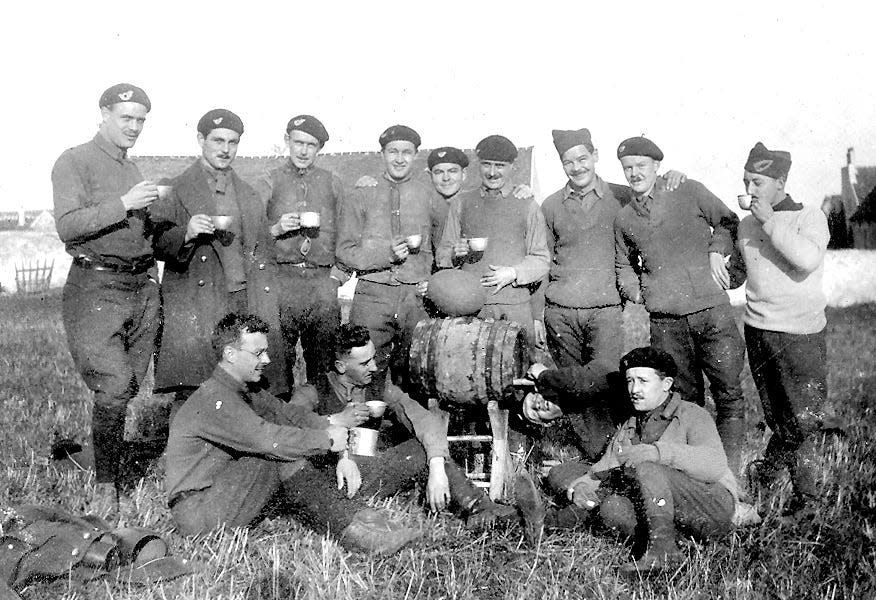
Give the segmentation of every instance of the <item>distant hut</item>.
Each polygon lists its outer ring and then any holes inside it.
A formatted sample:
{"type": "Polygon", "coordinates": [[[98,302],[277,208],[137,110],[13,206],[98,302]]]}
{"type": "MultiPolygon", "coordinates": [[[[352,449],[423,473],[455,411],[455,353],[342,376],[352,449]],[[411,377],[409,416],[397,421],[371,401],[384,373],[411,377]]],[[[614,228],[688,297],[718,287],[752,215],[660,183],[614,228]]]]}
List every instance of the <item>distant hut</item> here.
{"type": "Polygon", "coordinates": [[[854,248],[865,249],[876,249],[876,187],[873,188],[849,220],[849,221],[854,248]]]}
{"type": "Polygon", "coordinates": [[[876,241],[874,231],[874,214],[876,201],[873,197],[876,186],[876,166],[856,166],[854,160],[854,148],[849,148],[847,152],[847,164],[841,170],[841,194],[825,197],[822,208],[828,218],[831,236],[829,247],[833,249],[852,248],[876,248],[876,241]]]}
{"type": "Polygon", "coordinates": [[[52,212],[45,210],[40,213],[31,223],[29,228],[33,231],[48,232],[56,232],[56,224],[52,212]]]}

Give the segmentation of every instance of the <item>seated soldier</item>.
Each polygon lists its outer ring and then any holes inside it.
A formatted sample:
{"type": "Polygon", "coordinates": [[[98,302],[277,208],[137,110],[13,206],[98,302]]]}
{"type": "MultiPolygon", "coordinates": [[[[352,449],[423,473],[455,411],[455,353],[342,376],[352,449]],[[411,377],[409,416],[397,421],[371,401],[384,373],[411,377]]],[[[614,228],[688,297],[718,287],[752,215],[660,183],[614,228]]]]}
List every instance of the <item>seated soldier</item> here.
{"type": "MultiPolygon", "coordinates": [[[[325,502],[327,481],[337,482],[337,489],[347,488],[347,497],[376,495],[386,498],[410,486],[428,471],[426,490],[427,500],[432,510],[439,511],[453,504],[457,513],[467,518],[469,526],[477,527],[516,516],[515,508],[495,503],[467,479],[463,470],[449,459],[446,425],[441,417],[423,407],[394,385],[387,385],[383,397],[387,405],[385,419],[374,425],[379,428],[387,421],[393,421],[415,436],[394,446],[378,445],[376,456],[360,456],[345,452],[334,466],[316,458],[293,478],[297,488],[295,507],[299,513],[306,513],[311,521],[331,522],[337,511],[334,506],[325,502]]],[[[361,424],[369,417],[365,405],[367,389],[376,370],[375,349],[367,327],[344,323],[336,330],[334,347],[335,357],[333,369],[319,377],[315,383],[298,389],[290,402],[316,411],[333,421],[349,413],[361,424]]],[[[384,441],[391,436],[384,427],[379,435],[384,441]]]]}
{"type": "MultiPolygon", "coordinates": [[[[264,368],[270,363],[267,338],[268,325],[257,316],[231,313],[220,320],[213,332],[213,346],[219,355],[219,362],[210,378],[197,389],[179,410],[171,426],[167,450],[166,487],[172,516],[178,530],[184,535],[204,533],[223,525],[233,527],[251,525],[290,495],[288,479],[308,462],[302,457],[341,451],[346,446],[348,428],[354,426],[354,416],[348,413],[329,419],[280,401],[259,386],[264,368]]],[[[369,508],[362,501],[340,497],[333,501],[346,517],[335,523],[340,542],[350,548],[383,553],[395,552],[417,535],[414,530],[399,527],[387,520],[384,514],[369,508]]]]}
{"type": "MultiPolygon", "coordinates": [[[[620,360],[620,371],[625,379],[634,414],[616,430],[601,458],[579,477],[567,483],[566,495],[576,508],[569,510],[590,513],[595,523],[621,536],[644,543],[645,551],[640,558],[621,567],[627,573],[665,569],[682,556],[676,542],[676,528],[699,539],[729,531],[739,495],[738,485],[727,465],[727,459],[713,420],[704,408],[682,400],[671,390],[677,368],[671,355],[651,347],[633,349],[620,360]]],[[[569,520],[563,518],[562,510],[546,511],[532,480],[524,472],[515,483],[516,497],[529,532],[539,535],[544,526],[566,526],[569,520]]],[[[559,407],[548,401],[530,397],[526,409],[542,420],[560,414],[559,407]]]]}

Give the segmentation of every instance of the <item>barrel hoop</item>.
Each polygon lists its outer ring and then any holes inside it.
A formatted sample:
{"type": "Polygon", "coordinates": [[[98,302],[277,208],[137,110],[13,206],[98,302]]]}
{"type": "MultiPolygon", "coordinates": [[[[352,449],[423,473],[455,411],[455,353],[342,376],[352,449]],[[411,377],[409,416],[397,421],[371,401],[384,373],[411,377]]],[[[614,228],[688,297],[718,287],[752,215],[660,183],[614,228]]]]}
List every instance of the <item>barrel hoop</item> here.
{"type": "Polygon", "coordinates": [[[408,365],[410,380],[418,386],[422,388],[424,386],[422,360],[422,343],[419,334],[428,326],[426,322],[420,320],[415,327],[412,335],[412,339],[408,354],[408,365]]]}

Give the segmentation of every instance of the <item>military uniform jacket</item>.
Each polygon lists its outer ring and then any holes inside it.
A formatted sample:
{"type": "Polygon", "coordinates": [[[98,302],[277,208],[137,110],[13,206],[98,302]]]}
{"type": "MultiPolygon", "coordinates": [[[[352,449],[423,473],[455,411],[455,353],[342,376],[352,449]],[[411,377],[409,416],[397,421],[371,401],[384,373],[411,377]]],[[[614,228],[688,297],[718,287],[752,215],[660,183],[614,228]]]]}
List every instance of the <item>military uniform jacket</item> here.
{"type": "MultiPolygon", "coordinates": [[[[216,236],[198,236],[188,244],[184,243],[186,228],[191,217],[196,214],[213,214],[213,200],[204,169],[198,162],[170,182],[174,189],[168,199],[154,203],[151,213],[156,230],[153,242],[157,259],[165,261],[162,285],[164,312],[164,322],[160,346],[155,363],[155,386],[157,390],[179,386],[197,387],[210,376],[217,359],[211,343],[212,330],[217,322],[229,312],[229,296],[221,258],[222,249],[216,236]]],[[[232,171],[231,177],[240,211],[248,310],[270,324],[269,345],[272,361],[265,371],[273,393],[282,393],[288,389],[283,373],[284,353],[280,334],[274,251],[263,204],[256,192],[232,171]]]]}

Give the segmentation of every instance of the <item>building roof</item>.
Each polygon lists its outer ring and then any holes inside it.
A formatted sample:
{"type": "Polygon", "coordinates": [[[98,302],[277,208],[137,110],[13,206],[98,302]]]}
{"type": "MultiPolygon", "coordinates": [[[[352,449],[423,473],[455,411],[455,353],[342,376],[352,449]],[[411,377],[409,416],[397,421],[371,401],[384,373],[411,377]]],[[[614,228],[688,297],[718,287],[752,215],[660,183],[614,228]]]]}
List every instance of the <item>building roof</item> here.
{"type": "MultiPolygon", "coordinates": [[[[861,203],[858,208],[850,218],[850,222],[863,223],[876,223],[876,187],[873,187],[861,203]]],[[[872,169],[876,170],[876,166],[872,169]]]]}
{"type": "Polygon", "coordinates": [[[856,178],[855,191],[858,198],[861,199],[867,198],[876,186],[876,166],[863,166],[855,168],[856,178]]]}

